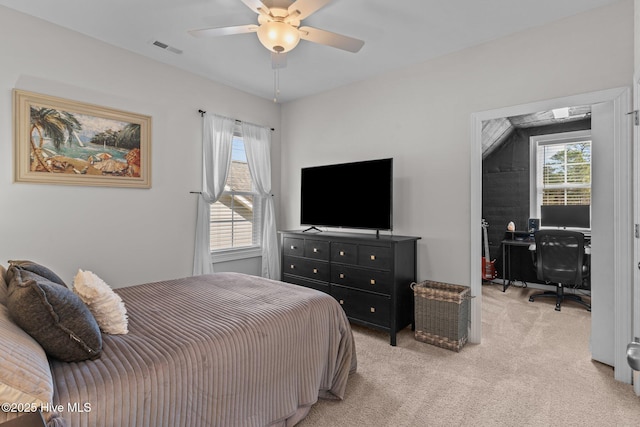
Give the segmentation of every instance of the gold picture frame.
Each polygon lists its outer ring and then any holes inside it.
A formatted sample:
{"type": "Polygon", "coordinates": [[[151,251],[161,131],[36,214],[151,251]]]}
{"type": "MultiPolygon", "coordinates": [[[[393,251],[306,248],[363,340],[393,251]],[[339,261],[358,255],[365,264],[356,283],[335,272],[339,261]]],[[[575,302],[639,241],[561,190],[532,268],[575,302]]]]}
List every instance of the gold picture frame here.
{"type": "Polygon", "coordinates": [[[22,182],[71,185],[151,188],[151,117],[51,96],[13,89],[14,148],[14,182],[22,182]]]}

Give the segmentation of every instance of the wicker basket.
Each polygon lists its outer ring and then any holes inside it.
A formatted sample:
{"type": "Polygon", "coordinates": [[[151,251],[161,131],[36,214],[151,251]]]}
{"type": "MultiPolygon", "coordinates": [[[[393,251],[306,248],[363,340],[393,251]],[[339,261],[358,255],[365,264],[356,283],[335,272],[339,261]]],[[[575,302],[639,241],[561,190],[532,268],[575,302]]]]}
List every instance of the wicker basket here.
{"type": "Polygon", "coordinates": [[[427,280],[419,283],[413,283],[411,287],[414,291],[415,307],[415,339],[424,342],[459,352],[466,343],[468,338],[468,329],[470,318],[470,287],[437,282],[427,280]]]}

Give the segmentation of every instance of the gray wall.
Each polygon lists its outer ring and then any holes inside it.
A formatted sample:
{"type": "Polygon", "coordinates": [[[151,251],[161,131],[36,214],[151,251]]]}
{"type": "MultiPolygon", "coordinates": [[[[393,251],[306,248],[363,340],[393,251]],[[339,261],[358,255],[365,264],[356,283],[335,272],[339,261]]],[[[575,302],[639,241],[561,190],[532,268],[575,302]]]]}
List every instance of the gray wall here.
{"type": "Polygon", "coordinates": [[[281,224],[286,230],[299,227],[299,207],[300,169],[307,166],[386,157],[394,157],[394,234],[416,235],[422,238],[418,243],[418,278],[468,285],[470,277],[470,233],[480,233],[480,224],[470,230],[470,118],[472,113],[629,85],[633,74],[633,2],[621,1],[609,6],[516,34],[338,89],[285,104],[282,108],[282,185],[281,224]]]}
{"type": "MultiPolygon", "coordinates": [[[[279,162],[280,106],[269,100],[259,98],[112,46],[94,39],[6,8],[0,7],[0,162],[0,262],[5,266],[8,259],[31,259],[51,267],[70,283],[79,268],[93,271],[111,285],[117,287],[190,275],[192,270],[197,196],[188,193],[201,189],[201,119],[198,109],[273,127],[273,193],[279,194],[279,162]],[[152,116],[152,188],[148,190],[12,183],[12,152],[11,91],[17,88],[152,116]]],[[[219,266],[220,270],[232,268],[242,271],[259,272],[259,260],[251,259],[241,266],[234,262],[219,266]]]]}
{"type": "Polygon", "coordinates": [[[419,277],[468,285],[470,242],[470,226],[469,126],[471,113],[631,84],[633,70],[633,1],[623,0],[608,6],[343,87],[282,105],[238,91],[0,6],[0,100],[0,263],[17,258],[31,258],[53,267],[67,280],[80,268],[94,271],[115,287],[187,275],[191,272],[196,203],[190,192],[201,186],[201,123],[197,108],[274,127],[272,152],[273,184],[281,229],[299,228],[299,176],[301,167],[369,158],[395,157],[395,234],[418,235],[419,277]],[[152,190],[17,184],[12,182],[11,88],[25,89],[153,116],[152,190]],[[74,62],[49,46],[62,46],[84,59],[74,62]]]}

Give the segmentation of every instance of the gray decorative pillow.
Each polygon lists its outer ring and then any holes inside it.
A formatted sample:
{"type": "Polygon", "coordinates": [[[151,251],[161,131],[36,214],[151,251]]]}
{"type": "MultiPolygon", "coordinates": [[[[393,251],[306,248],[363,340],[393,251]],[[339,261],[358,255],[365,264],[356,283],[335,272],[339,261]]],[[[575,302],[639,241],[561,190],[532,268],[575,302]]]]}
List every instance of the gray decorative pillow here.
{"type": "Polygon", "coordinates": [[[75,362],[99,357],[102,350],[102,336],[97,322],[85,304],[68,288],[52,282],[34,273],[11,266],[9,270],[11,278],[6,306],[13,321],[38,342],[49,356],[53,357],[66,362],[75,362]]]}
{"type": "MultiPolygon", "coordinates": [[[[48,268],[32,261],[24,260],[10,260],[9,263],[10,263],[9,268],[13,266],[21,270],[25,270],[36,274],[50,281],[61,285],[66,287],[67,286],[63,280],[54,272],[48,268]]],[[[8,284],[11,280],[11,277],[8,277],[7,282],[8,284]]]]}

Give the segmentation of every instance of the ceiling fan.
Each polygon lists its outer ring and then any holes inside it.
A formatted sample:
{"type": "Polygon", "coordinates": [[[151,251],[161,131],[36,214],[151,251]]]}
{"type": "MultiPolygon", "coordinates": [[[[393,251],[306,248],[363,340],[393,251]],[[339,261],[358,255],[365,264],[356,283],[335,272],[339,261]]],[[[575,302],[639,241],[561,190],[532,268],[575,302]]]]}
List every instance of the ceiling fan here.
{"type": "Polygon", "coordinates": [[[361,40],[308,26],[300,27],[301,21],[331,2],[333,0],[296,0],[287,7],[282,5],[283,1],[271,0],[267,2],[274,5],[268,8],[261,0],[241,0],[245,5],[258,14],[258,25],[253,24],[225,27],[207,28],[187,31],[194,37],[215,37],[256,32],[259,40],[266,48],[272,52],[272,64],[274,69],[284,67],[286,63],[284,54],[296,47],[300,39],[329,46],[354,53],[359,51],[365,43],[361,40]]]}

